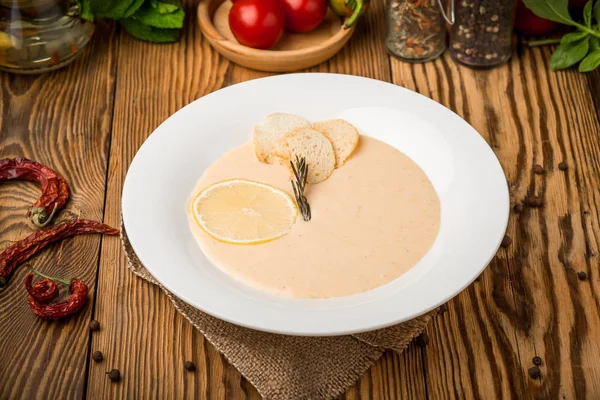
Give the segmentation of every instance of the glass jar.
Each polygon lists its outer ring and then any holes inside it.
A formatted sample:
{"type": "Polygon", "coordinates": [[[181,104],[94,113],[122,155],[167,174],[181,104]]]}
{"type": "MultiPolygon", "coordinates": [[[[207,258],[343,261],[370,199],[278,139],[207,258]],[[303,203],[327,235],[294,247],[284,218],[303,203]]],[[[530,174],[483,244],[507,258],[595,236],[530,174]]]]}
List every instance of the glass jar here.
{"type": "Polygon", "coordinates": [[[0,69],[16,73],[38,73],[56,69],[66,65],[74,60],[89,41],[93,33],[94,27],[93,23],[81,19],[79,15],[79,8],[76,0],[0,0],[0,69]]]}
{"type": "Polygon", "coordinates": [[[441,0],[388,0],[386,6],[386,45],[389,53],[402,61],[417,62],[425,62],[436,58],[443,53],[446,48],[446,31],[441,0]]]}
{"type": "Polygon", "coordinates": [[[513,25],[516,0],[455,0],[455,22],[452,27],[450,38],[450,54],[455,61],[472,68],[489,68],[504,63],[511,57],[513,49],[513,25]]]}

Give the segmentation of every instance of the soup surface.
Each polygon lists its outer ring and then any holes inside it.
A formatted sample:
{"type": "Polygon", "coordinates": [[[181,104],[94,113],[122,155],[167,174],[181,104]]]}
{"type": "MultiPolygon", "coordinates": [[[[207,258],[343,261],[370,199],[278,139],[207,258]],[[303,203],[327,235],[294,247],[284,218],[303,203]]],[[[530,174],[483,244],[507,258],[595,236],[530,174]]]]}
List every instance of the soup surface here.
{"type": "Polygon", "coordinates": [[[235,178],[248,179],[272,185],[293,195],[287,167],[260,163],[254,153],[254,144],[250,142],[225,154],[207,169],[199,181],[187,205],[190,227],[200,247],[212,262],[231,276],[255,288],[280,295],[302,298],[323,298],[347,296],[372,289],[392,281],[416,265],[432,246],[439,230],[440,220],[440,202],[432,184],[420,167],[404,154],[391,146],[371,137],[361,136],[359,147],[341,168],[335,170],[329,179],[318,184],[308,186],[305,194],[311,206],[312,219],[306,223],[300,215],[288,234],[271,242],[253,245],[236,245],[219,242],[204,232],[197,224],[191,212],[191,202],[201,190],[218,181],[235,178]]]}

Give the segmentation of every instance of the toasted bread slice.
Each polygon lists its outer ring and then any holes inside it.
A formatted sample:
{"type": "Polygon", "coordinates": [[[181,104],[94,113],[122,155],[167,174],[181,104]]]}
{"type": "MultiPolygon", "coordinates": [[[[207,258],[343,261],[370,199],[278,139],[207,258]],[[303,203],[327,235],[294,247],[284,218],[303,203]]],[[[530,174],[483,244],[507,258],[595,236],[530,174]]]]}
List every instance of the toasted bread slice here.
{"type": "Polygon", "coordinates": [[[275,143],[287,133],[293,131],[298,128],[305,127],[310,127],[310,123],[302,118],[293,114],[279,113],[275,113],[268,116],[259,124],[254,128],[254,133],[253,137],[256,155],[259,160],[266,163],[274,164],[283,162],[273,154],[275,143]]]}
{"type": "Polygon", "coordinates": [[[307,182],[312,184],[321,182],[327,179],[331,174],[335,168],[335,154],[331,142],[323,135],[317,131],[311,128],[299,128],[294,131],[286,134],[279,140],[275,146],[274,154],[289,163],[289,160],[295,160],[296,156],[305,158],[308,165],[308,171],[307,182]]]}
{"type": "Polygon", "coordinates": [[[357,129],[352,125],[346,121],[341,119],[335,119],[315,123],[313,128],[328,138],[332,143],[336,158],[336,168],[341,167],[356,148],[359,142],[359,134],[357,129]]]}

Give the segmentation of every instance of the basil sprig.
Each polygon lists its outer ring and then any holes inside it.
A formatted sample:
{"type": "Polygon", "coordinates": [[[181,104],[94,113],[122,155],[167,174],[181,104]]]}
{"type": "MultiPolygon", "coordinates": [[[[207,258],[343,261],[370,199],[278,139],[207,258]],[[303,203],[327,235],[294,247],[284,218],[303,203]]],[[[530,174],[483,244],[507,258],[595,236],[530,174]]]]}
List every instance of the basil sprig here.
{"type": "Polygon", "coordinates": [[[80,12],[83,19],[105,18],[119,21],[122,27],[133,36],[139,39],[154,42],[172,42],[178,39],[183,26],[185,14],[179,0],[79,0],[80,12]]]}
{"type": "MultiPolygon", "coordinates": [[[[589,72],[600,66],[600,0],[589,0],[583,10],[583,22],[573,21],[568,9],[568,0],[523,0],[525,4],[532,12],[540,17],[563,24],[573,26],[576,30],[566,34],[560,39],[560,43],[552,55],[549,66],[554,70],[564,69],[579,63],[579,72],[589,72]]],[[[542,40],[538,44],[545,44],[554,42],[550,40],[542,40]]],[[[530,45],[535,45],[535,42],[530,42],[530,45]]]]}

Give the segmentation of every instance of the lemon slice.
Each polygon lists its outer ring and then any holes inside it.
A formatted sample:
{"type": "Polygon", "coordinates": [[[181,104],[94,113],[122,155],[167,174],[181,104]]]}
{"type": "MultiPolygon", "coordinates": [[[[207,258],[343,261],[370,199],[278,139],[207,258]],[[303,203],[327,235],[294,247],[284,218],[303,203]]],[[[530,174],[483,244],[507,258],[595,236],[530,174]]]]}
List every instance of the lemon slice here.
{"type": "Polygon", "coordinates": [[[286,192],[266,184],[242,179],[234,179],[219,182],[207,187],[194,199],[192,208],[194,216],[197,222],[204,231],[214,238],[225,243],[245,245],[264,243],[278,238],[288,233],[295,222],[298,214],[296,203],[286,192]]]}

